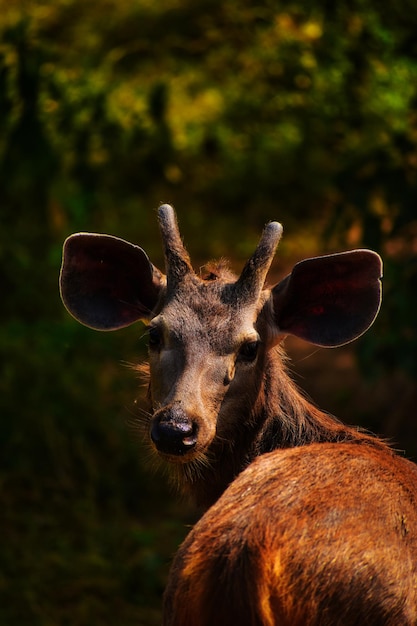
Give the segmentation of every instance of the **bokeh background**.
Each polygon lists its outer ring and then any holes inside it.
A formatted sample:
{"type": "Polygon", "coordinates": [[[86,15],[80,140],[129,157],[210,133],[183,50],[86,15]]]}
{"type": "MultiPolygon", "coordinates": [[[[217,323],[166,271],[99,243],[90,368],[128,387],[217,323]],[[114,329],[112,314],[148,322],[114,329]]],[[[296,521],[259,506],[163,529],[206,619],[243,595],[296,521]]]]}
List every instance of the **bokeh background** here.
{"type": "Polygon", "coordinates": [[[288,340],[294,377],[323,408],[390,438],[409,458],[417,458],[417,334],[417,0],[296,0],[292,2],[217,0],[0,0],[0,318],[1,373],[0,382],[0,626],[152,626],[160,623],[160,602],[170,558],[198,513],[168,490],[166,477],[152,471],[148,449],[140,443],[135,423],[141,391],[139,379],[126,364],[144,360],[146,351],[142,325],[105,335],[83,328],[70,318],[60,303],[57,284],[62,241],[77,230],[107,232],[141,244],[160,268],[163,264],[154,210],[162,200],[175,204],[184,238],[197,268],[210,257],[227,256],[238,270],[254,246],[266,220],[282,220],[286,232],[273,270],[277,278],[289,271],[293,262],[312,255],[361,246],[374,248],[385,257],[384,306],[372,330],[353,345],[328,352],[288,340]]]}

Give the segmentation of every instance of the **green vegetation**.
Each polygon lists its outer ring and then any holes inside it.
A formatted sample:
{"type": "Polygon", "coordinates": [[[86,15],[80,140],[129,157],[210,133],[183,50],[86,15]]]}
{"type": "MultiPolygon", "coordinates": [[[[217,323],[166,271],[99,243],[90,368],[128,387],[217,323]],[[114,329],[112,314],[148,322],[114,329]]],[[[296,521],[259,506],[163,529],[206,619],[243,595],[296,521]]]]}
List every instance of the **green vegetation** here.
{"type": "Polygon", "coordinates": [[[293,259],[349,247],[368,246],[380,251],[385,261],[385,303],[373,331],[354,345],[360,389],[346,389],[341,381],[333,396],[320,403],[393,439],[411,455],[417,455],[417,428],[412,419],[416,399],[417,343],[415,316],[417,302],[417,4],[411,0],[369,0],[279,3],[270,1],[112,0],[0,0],[0,282],[3,296],[0,310],[1,390],[0,435],[0,483],[2,544],[0,550],[0,626],[122,626],[159,624],[160,598],[170,557],[194,516],[171,497],[164,478],[149,471],[149,454],[128,424],[139,411],[134,403],[139,387],[135,374],[121,363],[145,359],[141,327],[100,335],[78,326],[63,310],[57,288],[62,240],[77,229],[108,232],[142,244],[157,265],[163,266],[154,210],[161,200],[176,205],[185,241],[196,263],[234,251],[236,268],[252,249],[263,224],[270,218],[283,221],[286,233],[277,263],[284,272],[293,259]]]}

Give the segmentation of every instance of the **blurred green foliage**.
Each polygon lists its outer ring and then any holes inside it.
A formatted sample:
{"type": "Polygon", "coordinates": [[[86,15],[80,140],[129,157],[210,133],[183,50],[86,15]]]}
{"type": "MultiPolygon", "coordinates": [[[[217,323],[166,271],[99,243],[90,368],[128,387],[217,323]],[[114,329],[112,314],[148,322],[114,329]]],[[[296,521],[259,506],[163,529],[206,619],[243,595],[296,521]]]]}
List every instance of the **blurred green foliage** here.
{"type": "MultiPolygon", "coordinates": [[[[358,362],[380,404],[370,401],[359,414],[364,424],[394,437],[411,454],[417,454],[417,432],[411,418],[416,399],[417,210],[417,4],[412,0],[367,0],[277,3],[272,1],[110,0],[0,0],[0,278],[2,293],[0,338],[1,364],[0,478],[2,542],[0,553],[0,625],[157,625],[161,593],[169,559],[192,517],[170,500],[164,480],[147,472],[148,455],[125,424],[136,410],[137,379],[118,364],[145,358],[138,327],[103,337],[77,326],[63,311],[57,289],[61,244],[66,235],[78,230],[109,232],[142,244],[158,265],[162,263],[154,210],[161,200],[175,203],[187,245],[197,262],[234,251],[236,266],[251,250],[265,220],[279,218],[287,229],[280,256],[281,268],[305,256],[361,245],[377,249],[385,259],[385,301],[374,330],[357,344],[358,362]],[[389,419],[379,412],[389,408],[389,419]]],[[[343,395],[343,408],[351,406],[343,395]]]]}

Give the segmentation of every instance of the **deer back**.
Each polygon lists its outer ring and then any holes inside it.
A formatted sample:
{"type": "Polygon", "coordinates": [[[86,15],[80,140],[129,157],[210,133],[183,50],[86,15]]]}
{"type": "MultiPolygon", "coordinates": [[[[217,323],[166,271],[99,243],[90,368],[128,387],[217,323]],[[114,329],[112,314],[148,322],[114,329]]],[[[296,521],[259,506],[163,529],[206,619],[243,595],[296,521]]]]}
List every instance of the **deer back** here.
{"type": "Polygon", "coordinates": [[[176,555],[165,594],[164,626],[228,626],[233,623],[242,626],[410,626],[417,623],[417,515],[416,510],[417,474],[415,466],[391,453],[368,445],[323,443],[272,452],[259,457],[240,475],[194,527],[176,555]]]}

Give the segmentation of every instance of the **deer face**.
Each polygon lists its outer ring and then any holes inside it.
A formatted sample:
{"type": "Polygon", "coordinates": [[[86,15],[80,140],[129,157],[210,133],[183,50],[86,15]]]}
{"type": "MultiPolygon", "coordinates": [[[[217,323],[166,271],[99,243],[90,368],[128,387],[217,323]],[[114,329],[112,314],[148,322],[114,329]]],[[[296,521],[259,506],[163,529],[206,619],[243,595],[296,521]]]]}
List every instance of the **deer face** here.
{"type": "Polygon", "coordinates": [[[151,439],[160,453],[180,462],[186,462],[205,453],[216,435],[221,436],[235,416],[257,377],[255,373],[263,350],[262,339],[257,328],[257,317],[264,300],[261,296],[257,302],[245,307],[231,306],[229,300],[233,285],[220,279],[205,281],[192,276],[149,325],[149,350],[151,381],[150,393],[154,412],[151,428],[151,439]]]}

